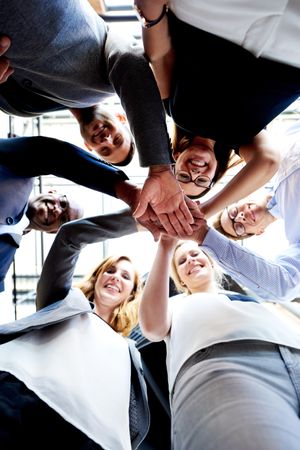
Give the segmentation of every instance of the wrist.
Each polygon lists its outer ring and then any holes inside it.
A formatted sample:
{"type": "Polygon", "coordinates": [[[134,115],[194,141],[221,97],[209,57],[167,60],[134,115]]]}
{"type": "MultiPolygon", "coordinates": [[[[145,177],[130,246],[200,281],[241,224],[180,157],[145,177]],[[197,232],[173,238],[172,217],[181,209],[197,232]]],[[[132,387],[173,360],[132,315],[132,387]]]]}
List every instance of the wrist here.
{"type": "Polygon", "coordinates": [[[202,245],[205,238],[209,230],[209,226],[206,224],[205,224],[200,227],[195,234],[196,241],[198,245],[202,245]]]}
{"type": "Polygon", "coordinates": [[[134,5],[135,10],[138,18],[144,28],[151,28],[159,23],[165,18],[168,11],[168,6],[166,3],[162,5],[155,5],[155,3],[150,3],[150,7],[147,8],[146,5],[143,5],[143,9],[141,9],[139,1],[136,1],[134,5]]]}
{"type": "Polygon", "coordinates": [[[136,186],[125,180],[119,180],[115,185],[115,189],[116,197],[121,200],[123,201],[131,207],[135,207],[135,202],[136,204],[137,197],[140,191],[140,188],[136,186]]]}
{"type": "Polygon", "coordinates": [[[167,172],[169,171],[170,172],[173,174],[172,165],[170,164],[163,164],[161,165],[150,166],[149,169],[149,175],[156,173],[167,172]]]}

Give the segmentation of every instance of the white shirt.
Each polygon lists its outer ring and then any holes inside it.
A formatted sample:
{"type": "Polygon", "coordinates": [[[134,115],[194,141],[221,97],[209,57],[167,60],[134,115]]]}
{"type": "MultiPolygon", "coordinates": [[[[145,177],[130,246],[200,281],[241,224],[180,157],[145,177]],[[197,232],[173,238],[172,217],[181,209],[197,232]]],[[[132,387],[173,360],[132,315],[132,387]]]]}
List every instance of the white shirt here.
{"type": "Polygon", "coordinates": [[[298,335],[284,323],[281,318],[260,304],[254,302],[232,301],[224,294],[195,293],[191,295],[180,294],[169,301],[169,306],[172,316],[171,331],[165,339],[167,347],[167,362],[169,386],[171,392],[177,374],[184,362],[197,351],[218,343],[249,339],[275,343],[300,349],[300,330],[298,335]]]}
{"type": "Polygon", "coordinates": [[[289,64],[296,67],[300,67],[300,46],[298,45],[300,37],[300,0],[250,0],[246,1],[228,0],[169,0],[170,8],[179,19],[195,27],[211,33],[235,43],[248,50],[257,57],[262,57],[289,64]]]}
{"type": "Polygon", "coordinates": [[[274,200],[276,208],[284,222],[286,236],[290,244],[288,248],[273,260],[269,260],[262,256],[243,247],[238,243],[230,240],[213,229],[209,230],[203,242],[202,248],[207,251],[220,263],[221,267],[239,283],[250,289],[262,299],[280,302],[294,299],[300,296],[300,207],[299,199],[300,185],[300,120],[287,131],[287,136],[289,148],[282,161],[274,182],[274,200]]]}
{"type": "Polygon", "coordinates": [[[77,316],[59,324],[53,325],[43,329],[33,331],[0,346],[0,369],[11,373],[23,382],[54,410],[70,423],[80,430],[106,450],[130,450],[131,446],[129,430],[129,409],[131,364],[127,341],[94,313],[77,316]]]}

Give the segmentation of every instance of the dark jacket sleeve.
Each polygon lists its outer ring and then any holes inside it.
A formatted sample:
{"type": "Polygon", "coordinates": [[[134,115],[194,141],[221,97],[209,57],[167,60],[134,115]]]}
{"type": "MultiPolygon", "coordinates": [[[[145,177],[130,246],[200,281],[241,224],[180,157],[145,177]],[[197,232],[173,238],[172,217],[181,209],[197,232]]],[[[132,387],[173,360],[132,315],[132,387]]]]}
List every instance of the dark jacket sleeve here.
{"type": "Polygon", "coordinates": [[[44,263],[40,279],[37,288],[37,296],[36,301],[38,310],[54,302],[58,299],[66,297],[72,285],[72,281],[75,268],[78,258],[82,249],[88,244],[105,241],[107,239],[119,237],[133,233],[137,231],[137,227],[129,209],[126,209],[120,212],[76,220],[64,224],[59,230],[56,236],[44,263]]]}
{"type": "Polygon", "coordinates": [[[107,63],[109,80],[119,97],[128,119],[131,131],[135,140],[139,155],[140,165],[143,167],[148,167],[152,165],[167,164],[172,164],[170,140],[167,130],[164,108],[155,79],[149,64],[143,54],[143,50],[137,47],[131,48],[127,42],[121,42],[113,32],[109,29],[105,49],[105,55],[107,63]]]}
{"type": "Polygon", "coordinates": [[[38,137],[22,137],[7,139],[0,139],[0,163],[6,166],[17,175],[27,177],[32,177],[51,174],[59,177],[68,179],[73,182],[91,189],[116,197],[115,190],[115,184],[119,181],[129,179],[124,172],[102,161],[91,153],[67,142],[48,137],[38,137]]]}

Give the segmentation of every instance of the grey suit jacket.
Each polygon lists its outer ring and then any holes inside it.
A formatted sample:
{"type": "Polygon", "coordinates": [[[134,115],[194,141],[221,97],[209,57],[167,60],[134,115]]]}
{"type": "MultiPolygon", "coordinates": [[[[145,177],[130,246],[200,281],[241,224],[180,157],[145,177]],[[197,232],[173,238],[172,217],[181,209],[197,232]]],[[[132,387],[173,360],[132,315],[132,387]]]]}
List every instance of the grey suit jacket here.
{"type": "MultiPolygon", "coordinates": [[[[136,223],[132,217],[129,209],[121,212],[83,219],[67,223],[61,227],[55,239],[44,264],[37,291],[37,312],[20,320],[0,326],[0,343],[4,343],[32,330],[43,328],[66,320],[77,315],[93,313],[93,309],[82,292],[75,288],[71,288],[73,274],[81,249],[89,243],[100,242],[106,239],[130,234],[137,231],[136,223]]],[[[144,438],[149,428],[150,421],[147,400],[146,385],[144,380],[139,351],[136,348],[134,341],[128,339],[128,343],[132,362],[132,389],[131,394],[134,411],[130,418],[131,430],[132,448],[136,448],[144,438]]]]}
{"type": "Polygon", "coordinates": [[[10,36],[12,43],[7,55],[15,72],[8,82],[0,85],[0,109],[9,114],[25,116],[32,116],[53,110],[75,107],[83,108],[97,104],[112,94],[118,94],[126,114],[139,152],[141,165],[171,164],[170,144],[166,126],[164,110],[153,74],[141,48],[136,47],[133,42],[122,35],[116,35],[96,13],[86,0],[31,0],[24,5],[20,0],[0,0],[0,33],[10,36]]]}

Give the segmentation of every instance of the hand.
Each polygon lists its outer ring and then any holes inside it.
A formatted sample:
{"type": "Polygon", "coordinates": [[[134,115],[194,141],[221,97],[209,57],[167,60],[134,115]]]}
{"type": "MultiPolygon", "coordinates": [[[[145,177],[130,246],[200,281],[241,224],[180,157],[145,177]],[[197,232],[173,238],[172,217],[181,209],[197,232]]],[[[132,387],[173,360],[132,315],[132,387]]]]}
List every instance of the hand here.
{"type": "Polygon", "coordinates": [[[205,237],[208,231],[209,231],[209,227],[205,219],[197,219],[197,229],[195,229],[192,235],[193,236],[188,235],[183,238],[184,239],[188,240],[192,240],[196,241],[199,245],[202,245],[205,237]]]}
{"type": "MultiPolygon", "coordinates": [[[[122,200],[129,205],[129,206],[133,212],[139,203],[141,191],[139,187],[133,184],[126,180],[124,182],[123,180],[115,184],[115,189],[117,197],[122,200]]],[[[160,223],[156,215],[150,206],[149,206],[142,215],[138,218],[136,218],[137,222],[143,227],[147,229],[151,232],[153,236],[155,241],[157,241],[161,232],[163,228],[160,223]]]]}
{"type": "Polygon", "coordinates": [[[0,39],[0,84],[6,82],[8,78],[14,71],[12,67],[10,67],[10,63],[8,59],[4,56],[3,56],[9,48],[11,44],[10,40],[9,38],[5,36],[1,36],[0,39]]]}
{"type": "Polygon", "coordinates": [[[142,227],[147,229],[151,232],[153,236],[155,241],[157,242],[162,232],[165,232],[165,230],[162,226],[153,210],[149,205],[148,207],[144,214],[137,219],[136,217],[136,220],[142,227]]]}
{"type": "MultiPolygon", "coordinates": [[[[185,197],[180,186],[171,170],[170,166],[153,166],[150,170],[149,175],[144,184],[141,194],[139,203],[133,214],[137,220],[144,215],[149,205],[157,216],[158,220],[168,234],[172,236],[191,235],[193,231],[191,226],[194,222],[193,217],[186,203],[185,197]]],[[[193,209],[196,214],[196,207],[193,209]]]]}

